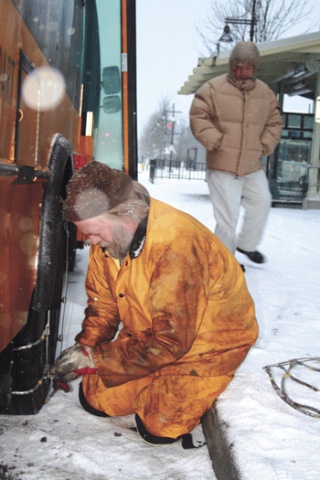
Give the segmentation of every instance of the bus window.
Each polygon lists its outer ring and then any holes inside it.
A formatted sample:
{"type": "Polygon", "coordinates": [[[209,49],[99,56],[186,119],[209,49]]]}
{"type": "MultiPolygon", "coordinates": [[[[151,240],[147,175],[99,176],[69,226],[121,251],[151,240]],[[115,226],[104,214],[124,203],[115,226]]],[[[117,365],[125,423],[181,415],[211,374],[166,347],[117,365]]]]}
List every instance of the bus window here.
{"type": "Polygon", "coordinates": [[[105,101],[104,99],[105,95],[120,94],[118,105],[122,102],[120,89],[121,53],[121,12],[119,0],[97,0],[98,21],[99,20],[101,68],[103,74],[102,78],[103,86],[100,93],[100,103],[103,107],[95,133],[94,157],[98,161],[105,163],[114,168],[123,169],[122,114],[122,108],[110,108],[110,103],[115,102],[107,96],[105,101]],[[104,113],[107,109],[108,114],[104,113]],[[106,104],[109,106],[105,109],[106,104]]]}

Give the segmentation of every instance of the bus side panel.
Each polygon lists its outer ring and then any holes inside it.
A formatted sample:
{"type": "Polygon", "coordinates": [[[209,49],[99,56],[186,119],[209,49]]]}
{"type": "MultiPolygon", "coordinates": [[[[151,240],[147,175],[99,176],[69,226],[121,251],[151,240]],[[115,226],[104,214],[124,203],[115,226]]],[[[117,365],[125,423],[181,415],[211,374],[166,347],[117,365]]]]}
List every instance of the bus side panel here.
{"type": "Polygon", "coordinates": [[[12,15],[14,8],[10,0],[9,2],[1,2],[0,7],[0,17],[2,21],[0,32],[0,86],[0,104],[1,108],[0,121],[0,159],[5,159],[12,162],[14,158],[14,130],[16,113],[17,97],[18,73],[17,40],[19,35],[20,25],[17,21],[17,14],[12,15]],[[8,20],[12,16],[12,24],[8,20]]]}
{"type": "Polygon", "coordinates": [[[9,342],[18,332],[26,322],[35,281],[39,231],[39,206],[41,202],[42,190],[42,183],[18,185],[2,178],[0,182],[0,222],[2,226],[0,230],[0,267],[0,352],[4,349],[9,342]]]}
{"type": "MultiPolygon", "coordinates": [[[[35,81],[30,80],[34,70],[40,67],[48,67],[49,63],[11,0],[0,3],[0,17],[2,21],[2,27],[0,31],[0,71],[3,87],[1,94],[1,102],[2,106],[0,136],[0,158],[10,162],[15,161],[20,164],[44,169],[47,165],[53,140],[56,133],[60,133],[69,140],[72,146],[76,148],[78,129],[79,115],[65,89],[58,95],[59,101],[54,103],[50,97],[55,90],[50,83],[50,78],[40,76],[39,84],[35,81]],[[29,88],[24,89],[26,80],[29,80],[29,88]],[[43,95],[43,91],[48,87],[48,95],[43,95]],[[12,152],[14,144],[16,151],[12,152]]],[[[42,4],[42,9],[53,9],[51,1],[42,4]]],[[[78,71],[74,72],[75,78],[79,78],[80,62],[79,60],[78,71]]],[[[80,89],[80,84],[76,82],[72,89],[80,89]]],[[[71,56],[71,52],[66,50],[65,57],[71,56]]],[[[49,64],[54,67],[54,62],[49,64]]],[[[37,73],[42,71],[37,69],[37,73]]]]}

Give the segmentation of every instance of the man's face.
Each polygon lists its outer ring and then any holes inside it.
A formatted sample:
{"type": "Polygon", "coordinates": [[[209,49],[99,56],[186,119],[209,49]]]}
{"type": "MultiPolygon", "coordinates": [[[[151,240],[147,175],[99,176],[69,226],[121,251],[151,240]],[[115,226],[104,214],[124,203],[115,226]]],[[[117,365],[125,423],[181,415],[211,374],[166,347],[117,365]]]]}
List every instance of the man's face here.
{"type": "Polygon", "coordinates": [[[99,245],[107,249],[108,252],[112,257],[120,259],[125,257],[128,252],[137,226],[131,221],[129,217],[118,217],[114,215],[105,214],[100,216],[76,222],[74,222],[78,229],[88,237],[93,245],[99,245]]]}
{"type": "Polygon", "coordinates": [[[245,81],[246,80],[253,79],[255,72],[255,67],[251,65],[241,64],[239,64],[235,66],[235,68],[234,73],[237,80],[245,81]]]}

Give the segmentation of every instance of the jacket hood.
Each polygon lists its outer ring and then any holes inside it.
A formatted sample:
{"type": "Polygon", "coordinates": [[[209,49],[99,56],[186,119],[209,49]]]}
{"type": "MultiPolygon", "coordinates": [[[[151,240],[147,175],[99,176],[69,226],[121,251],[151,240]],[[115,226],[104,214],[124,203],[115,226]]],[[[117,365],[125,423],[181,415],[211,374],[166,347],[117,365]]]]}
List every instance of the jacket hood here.
{"type": "Polygon", "coordinates": [[[258,49],[254,43],[249,41],[247,42],[240,42],[235,46],[230,55],[229,60],[229,70],[230,74],[233,74],[236,65],[242,64],[247,65],[254,66],[256,70],[259,66],[260,60],[260,55],[258,49]]]}
{"type": "Polygon", "coordinates": [[[250,90],[254,88],[255,82],[255,73],[252,79],[250,79],[243,81],[238,80],[235,76],[235,67],[240,64],[254,66],[256,71],[259,65],[260,61],[260,55],[257,47],[253,42],[247,41],[249,42],[240,42],[235,46],[230,55],[229,60],[229,71],[228,78],[229,82],[241,90],[250,90]]]}

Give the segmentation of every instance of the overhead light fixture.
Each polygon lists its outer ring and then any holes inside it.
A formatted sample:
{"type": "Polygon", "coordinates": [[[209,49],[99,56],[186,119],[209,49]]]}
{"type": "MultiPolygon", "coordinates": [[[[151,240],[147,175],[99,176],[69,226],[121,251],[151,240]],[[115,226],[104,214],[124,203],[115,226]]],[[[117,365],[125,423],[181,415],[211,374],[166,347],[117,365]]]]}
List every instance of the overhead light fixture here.
{"type": "Polygon", "coordinates": [[[219,42],[230,43],[234,41],[232,37],[230,32],[230,28],[228,24],[226,24],[224,28],[223,33],[219,40],[219,42]]]}

